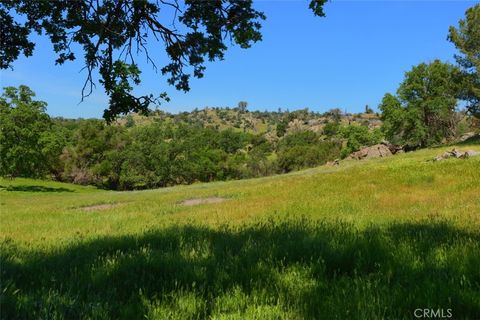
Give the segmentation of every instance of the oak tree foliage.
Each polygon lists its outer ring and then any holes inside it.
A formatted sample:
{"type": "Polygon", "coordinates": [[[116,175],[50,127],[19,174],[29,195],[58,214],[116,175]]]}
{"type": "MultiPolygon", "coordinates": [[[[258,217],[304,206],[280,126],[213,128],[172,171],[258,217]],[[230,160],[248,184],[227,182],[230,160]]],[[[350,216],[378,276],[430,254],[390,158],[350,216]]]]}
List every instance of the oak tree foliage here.
{"type": "Polygon", "coordinates": [[[459,54],[455,55],[457,62],[462,68],[462,79],[463,83],[460,97],[468,103],[467,108],[470,113],[479,118],[480,118],[480,3],[466,10],[465,19],[459,21],[459,28],[450,27],[448,39],[458,48],[459,54]]]}
{"type": "Polygon", "coordinates": [[[12,87],[6,87],[0,99],[0,176],[19,177],[42,177],[49,172],[56,174],[58,167],[58,157],[63,147],[64,141],[63,131],[56,129],[50,118],[45,111],[47,104],[42,101],[33,100],[35,93],[29,88],[23,85],[18,88],[12,87]]]}
{"type": "Polygon", "coordinates": [[[436,60],[431,63],[421,63],[405,73],[405,77],[397,91],[397,96],[387,93],[384,97],[379,107],[382,112],[383,128],[386,137],[390,142],[407,146],[412,148],[425,147],[440,143],[444,140],[455,136],[457,123],[456,110],[458,103],[459,92],[462,86],[459,81],[460,71],[456,66],[436,60]]]}
{"type": "MultiPolygon", "coordinates": [[[[95,78],[98,72],[100,83],[109,97],[109,106],[104,113],[104,118],[111,122],[117,115],[131,112],[146,112],[151,104],[159,103],[161,99],[168,99],[165,91],[157,97],[151,94],[139,96],[134,94],[134,86],[139,85],[141,81],[141,71],[137,62],[139,58],[146,58],[156,71],[158,60],[149,53],[153,45],[162,45],[168,59],[158,69],[177,90],[188,91],[190,77],[202,78],[205,70],[205,62],[223,59],[229,43],[236,44],[243,48],[248,48],[254,43],[261,40],[261,21],[265,19],[265,15],[253,8],[251,0],[212,0],[208,1],[186,0],[182,2],[175,0],[86,0],[79,1],[63,0],[51,1],[47,0],[1,0],[0,5],[1,44],[0,49],[0,68],[9,68],[20,55],[31,56],[34,52],[35,44],[29,37],[32,32],[48,36],[56,54],[56,64],[61,64],[79,58],[83,59],[87,76],[82,91],[82,99],[91,94],[95,86],[95,78]]],[[[323,6],[326,0],[312,0],[309,6],[315,15],[324,17],[323,6]]]]}

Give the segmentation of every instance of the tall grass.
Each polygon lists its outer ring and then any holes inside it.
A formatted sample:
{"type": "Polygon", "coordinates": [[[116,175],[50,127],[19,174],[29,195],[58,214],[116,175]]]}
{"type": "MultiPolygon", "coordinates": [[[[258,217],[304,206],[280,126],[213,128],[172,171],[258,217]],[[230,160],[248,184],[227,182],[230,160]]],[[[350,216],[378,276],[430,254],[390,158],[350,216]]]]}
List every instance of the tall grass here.
{"type": "Polygon", "coordinates": [[[2,316],[7,319],[205,319],[374,319],[411,319],[416,308],[451,308],[455,318],[477,318],[480,314],[480,234],[462,231],[442,220],[430,220],[414,223],[391,224],[382,228],[371,226],[360,230],[350,223],[314,222],[305,218],[276,222],[271,220],[249,225],[216,229],[195,226],[173,227],[149,230],[142,235],[101,238],[73,243],[66,247],[49,253],[19,250],[11,241],[2,242],[2,316]]]}
{"type": "Polygon", "coordinates": [[[425,161],[445,150],[433,149],[363,163],[347,162],[336,168],[317,168],[282,176],[251,180],[196,185],[138,192],[110,192],[66,184],[24,179],[0,180],[0,319],[413,319],[415,309],[451,309],[454,319],[480,319],[480,159],[448,160],[437,163],[425,161]],[[222,203],[185,207],[179,203],[186,198],[218,196],[228,199],[222,203]],[[102,210],[84,211],[84,206],[115,204],[102,210]]]}

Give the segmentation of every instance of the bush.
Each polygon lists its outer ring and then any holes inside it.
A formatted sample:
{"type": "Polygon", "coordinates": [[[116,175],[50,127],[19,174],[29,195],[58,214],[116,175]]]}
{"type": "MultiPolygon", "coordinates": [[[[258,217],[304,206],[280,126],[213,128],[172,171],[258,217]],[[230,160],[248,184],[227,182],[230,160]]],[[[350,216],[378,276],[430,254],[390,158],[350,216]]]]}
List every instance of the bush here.
{"type": "Polygon", "coordinates": [[[289,172],[294,170],[298,170],[303,168],[317,166],[339,157],[341,146],[339,142],[329,141],[321,141],[316,133],[309,131],[300,131],[286,136],[279,142],[278,159],[278,169],[282,172],[289,172]]]}
{"type": "Polygon", "coordinates": [[[327,136],[328,137],[332,137],[337,135],[339,131],[340,127],[340,124],[337,122],[330,122],[326,123],[323,129],[323,134],[327,136]]]}
{"type": "Polygon", "coordinates": [[[344,158],[353,152],[358,151],[361,147],[374,145],[380,143],[383,138],[381,131],[377,129],[370,130],[367,126],[351,125],[341,127],[340,132],[341,136],[346,140],[346,146],[342,150],[341,157],[344,158]]]}

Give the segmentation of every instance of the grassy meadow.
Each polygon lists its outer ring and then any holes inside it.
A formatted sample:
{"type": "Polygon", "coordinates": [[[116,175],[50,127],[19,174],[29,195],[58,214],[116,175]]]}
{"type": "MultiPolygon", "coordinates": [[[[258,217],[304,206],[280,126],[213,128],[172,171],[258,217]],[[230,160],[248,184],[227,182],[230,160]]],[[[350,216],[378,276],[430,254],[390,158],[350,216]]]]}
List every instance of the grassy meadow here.
{"type": "MultiPolygon", "coordinates": [[[[452,147],[442,147],[362,162],[344,161],[337,167],[325,166],[284,175],[248,180],[209,183],[142,191],[118,192],[46,181],[22,179],[0,179],[1,319],[412,319],[416,308],[451,309],[454,319],[480,319],[480,157],[462,160],[450,159],[438,162],[426,161],[452,147]],[[190,198],[224,197],[224,202],[186,206],[181,202],[190,198]]],[[[480,151],[480,144],[458,145],[461,150],[472,149],[480,151]]]]}

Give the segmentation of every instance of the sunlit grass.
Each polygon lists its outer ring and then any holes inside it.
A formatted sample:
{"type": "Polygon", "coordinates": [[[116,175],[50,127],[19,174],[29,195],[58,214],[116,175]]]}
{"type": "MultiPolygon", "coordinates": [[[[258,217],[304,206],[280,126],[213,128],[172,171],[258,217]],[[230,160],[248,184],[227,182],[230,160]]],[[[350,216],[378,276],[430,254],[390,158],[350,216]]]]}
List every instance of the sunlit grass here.
{"type": "MultiPolygon", "coordinates": [[[[146,191],[116,192],[53,182],[23,179],[0,179],[0,215],[2,310],[6,318],[189,319],[332,319],[412,318],[414,308],[452,308],[455,318],[479,318],[480,308],[480,158],[435,162],[427,161],[447,148],[437,148],[364,162],[344,162],[338,167],[321,167],[279,176],[257,179],[199,184],[146,191]],[[226,198],[223,203],[182,206],[182,200],[212,196],[226,198]],[[85,211],[86,206],[112,204],[105,209],[85,211]]],[[[460,148],[480,150],[479,145],[467,145],[460,148]]]]}

